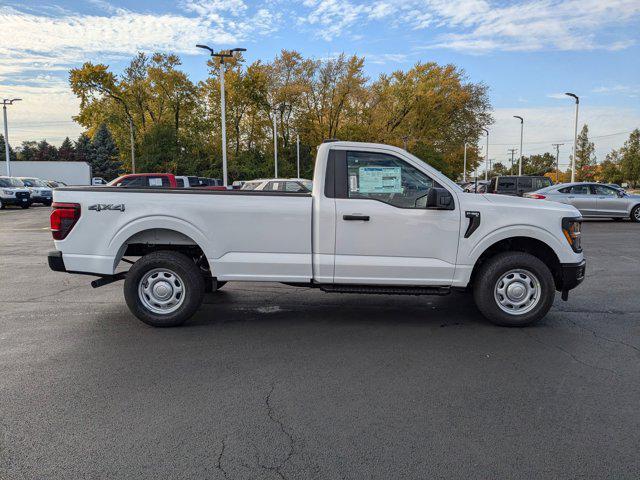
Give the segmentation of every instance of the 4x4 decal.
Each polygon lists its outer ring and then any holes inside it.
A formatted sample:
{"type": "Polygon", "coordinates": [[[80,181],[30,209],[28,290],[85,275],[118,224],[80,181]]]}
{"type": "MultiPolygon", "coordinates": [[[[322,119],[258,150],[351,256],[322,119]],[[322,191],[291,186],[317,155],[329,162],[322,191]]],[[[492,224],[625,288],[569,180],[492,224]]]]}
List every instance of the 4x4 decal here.
{"type": "Polygon", "coordinates": [[[105,210],[109,210],[125,212],[125,205],[123,204],[95,204],[88,207],[89,210],[93,210],[99,212],[105,210]]]}

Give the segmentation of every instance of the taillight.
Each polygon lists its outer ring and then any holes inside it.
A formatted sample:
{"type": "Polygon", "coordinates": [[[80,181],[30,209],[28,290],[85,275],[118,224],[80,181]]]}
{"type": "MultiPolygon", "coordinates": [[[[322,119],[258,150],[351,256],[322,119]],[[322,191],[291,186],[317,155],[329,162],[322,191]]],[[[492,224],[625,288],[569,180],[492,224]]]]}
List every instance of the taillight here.
{"type": "Polygon", "coordinates": [[[81,214],[80,204],[76,203],[64,203],[54,202],[52,205],[52,212],[50,218],[50,226],[54,240],[63,240],[72,229],[79,219],[81,214]]]}
{"type": "Polygon", "coordinates": [[[545,199],[546,197],[545,195],[537,194],[528,194],[527,196],[528,198],[539,199],[545,199]]]}

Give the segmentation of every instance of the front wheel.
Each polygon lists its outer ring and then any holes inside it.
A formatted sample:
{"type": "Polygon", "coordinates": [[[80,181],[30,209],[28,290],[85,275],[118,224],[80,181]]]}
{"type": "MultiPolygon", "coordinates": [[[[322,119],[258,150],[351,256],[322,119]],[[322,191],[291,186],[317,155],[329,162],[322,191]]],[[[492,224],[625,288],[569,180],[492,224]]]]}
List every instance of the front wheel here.
{"type": "Polygon", "coordinates": [[[640,222],[640,205],[637,205],[632,209],[630,217],[632,221],[636,222],[640,222]]]}
{"type": "Polygon", "coordinates": [[[27,203],[21,205],[21,207],[22,209],[26,209],[30,208],[31,204],[27,202],[27,203]]]}
{"type": "Polygon", "coordinates": [[[481,267],[475,279],[474,286],[474,297],[476,305],[482,314],[493,323],[503,326],[515,326],[519,327],[531,324],[543,318],[549,310],[555,297],[555,284],[551,271],[541,260],[530,254],[523,252],[505,252],[488,259],[481,267]]]}
{"type": "Polygon", "coordinates": [[[124,284],[124,294],[127,305],[133,314],[143,322],[156,327],[171,327],[181,325],[194,314],[202,303],[205,285],[201,272],[195,263],[188,257],[182,253],[171,251],[157,251],[144,256],[133,265],[126,276],[124,284]]]}

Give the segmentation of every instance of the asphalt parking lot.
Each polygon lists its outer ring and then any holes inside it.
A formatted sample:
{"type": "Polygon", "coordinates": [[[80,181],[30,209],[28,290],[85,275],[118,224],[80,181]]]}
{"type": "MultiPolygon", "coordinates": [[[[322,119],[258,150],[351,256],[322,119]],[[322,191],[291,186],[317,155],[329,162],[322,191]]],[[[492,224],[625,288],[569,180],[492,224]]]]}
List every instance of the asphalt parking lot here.
{"type": "Polygon", "coordinates": [[[125,307],[121,283],[91,290],[89,277],[53,273],[46,267],[46,253],[53,248],[48,226],[49,207],[36,207],[26,211],[10,209],[0,213],[0,479],[139,478],[314,479],[475,478],[640,478],[640,225],[628,222],[586,221],[582,240],[589,264],[586,281],[563,303],[558,296],[550,314],[534,328],[510,329],[493,326],[480,317],[471,298],[458,293],[445,297],[400,297],[333,294],[273,284],[231,284],[206,298],[206,304],[185,328],[156,330],[137,321],[125,307]]]}

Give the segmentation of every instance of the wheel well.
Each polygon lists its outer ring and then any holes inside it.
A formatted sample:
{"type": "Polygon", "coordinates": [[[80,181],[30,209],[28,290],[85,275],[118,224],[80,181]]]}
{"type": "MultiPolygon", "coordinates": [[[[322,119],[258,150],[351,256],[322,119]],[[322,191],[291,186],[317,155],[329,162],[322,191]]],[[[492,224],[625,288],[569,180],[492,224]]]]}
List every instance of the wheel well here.
{"type": "Polygon", "coordinates": [[[206,275],[210,275],[210,266],[206,256],[201,248],[193,239],[186,235],[176,231],[168,229],[152,229],[139,232],[131,236],[123,245],[118,259],[118,263],[125,256],[140,257],[156,251],[177,251],[186,255],[194,261],[206,275]]]}
{"type": "Polygon", "coordinates": [[[526,252],[538,258],[548,266],[553,276],[557,289],[562,283],[562,277],[560,261],[552,248],[542,241],[528,237],[511,237],[497,242],[486,249],[475,263],[470,280],[469,285],[472,286],[476,276],[482,265],[490,258],[500,253],[514,251],[526,252]]]}

